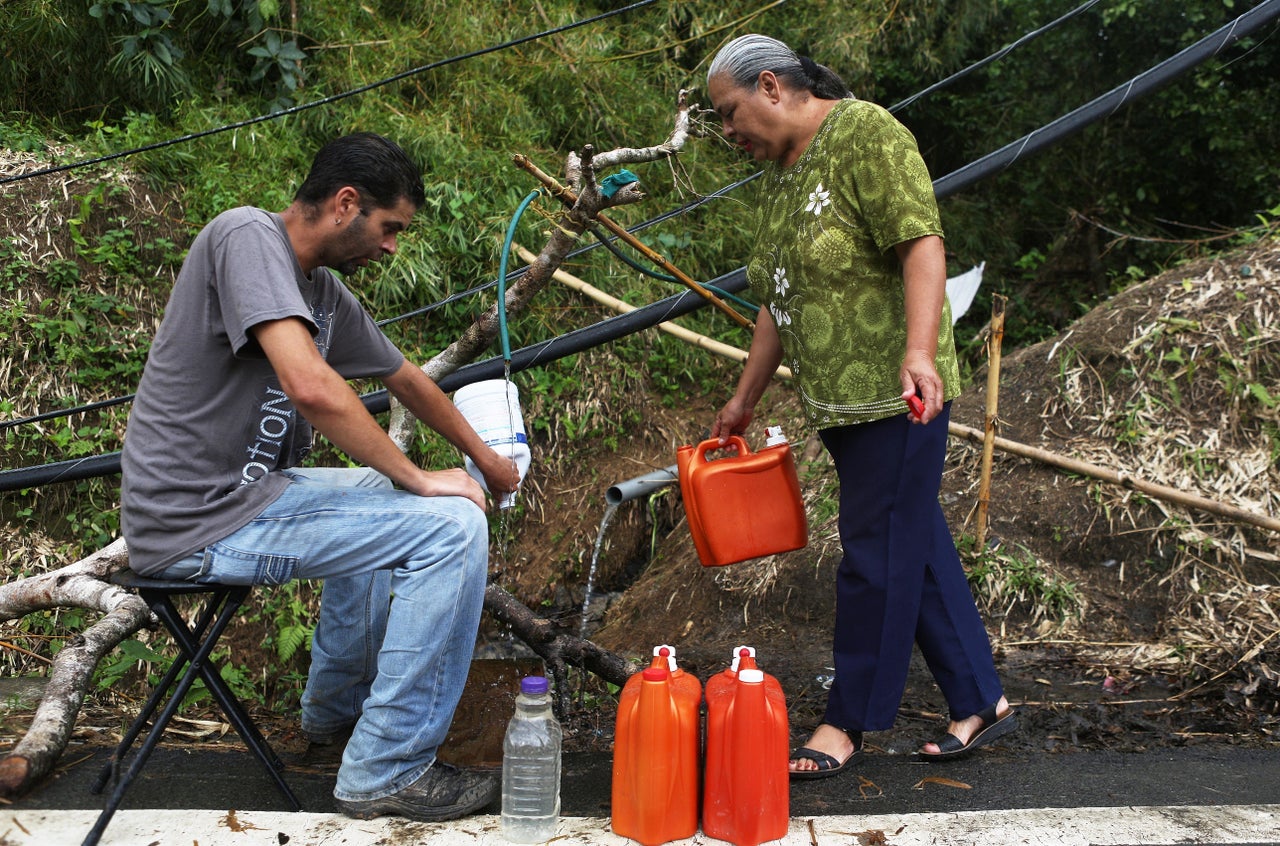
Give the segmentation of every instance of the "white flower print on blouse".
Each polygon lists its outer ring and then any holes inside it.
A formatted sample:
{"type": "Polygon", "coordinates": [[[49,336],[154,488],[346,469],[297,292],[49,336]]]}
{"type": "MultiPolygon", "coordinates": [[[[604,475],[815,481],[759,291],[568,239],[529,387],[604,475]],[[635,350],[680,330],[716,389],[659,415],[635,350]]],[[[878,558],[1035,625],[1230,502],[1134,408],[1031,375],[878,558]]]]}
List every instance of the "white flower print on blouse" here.
{"type": "MultiPolygon", "coordinates": [[[[773,278],[775,285],[775,295],[779,299],[785,296],[789,288],[789,283],[786,277],[786,270],[782,267],[776,267],[773,278]]],[[[788,312],[779,306],[776,300],[770,304],[770,312],[774,319],[776,325],[780,327],[791,324],[791,319],[788,312]]]]}
{"type": "Polygon", "coordinates": [[[824,189],[821,183],[818,183],[815,189],[809,196],[808,203],[805,208],[805,212],[812,212],[815,216],[819,216],[824,208],[830,204],[830,192],[824,189]]]}
{"type": "Polygon", "coordinates": [[[789,283],[786,277],[786,269],[781,267],[776,267],[773,278],[775,285],[775,293],[780,297],[785,296],[789,287],[789,283]]]}

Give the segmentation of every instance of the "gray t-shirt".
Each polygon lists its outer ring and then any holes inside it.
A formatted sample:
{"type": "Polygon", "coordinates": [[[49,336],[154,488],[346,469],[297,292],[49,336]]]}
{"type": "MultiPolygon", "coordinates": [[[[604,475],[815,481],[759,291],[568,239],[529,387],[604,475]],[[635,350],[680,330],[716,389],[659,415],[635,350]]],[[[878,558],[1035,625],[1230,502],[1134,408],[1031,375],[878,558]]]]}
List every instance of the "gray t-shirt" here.
{"type": "Polygon", "coordinates": [[[305,276],[299,266],[280,215],[244,206],[220,214],[196,237],[180,272],[149,354],[129,420],[122,455],[122,529],[128,545],[131,569],[150,575],[245,526],[291,484],[281,470],[298,464],[311,448],[312,430],[284,394],[272,367],[249,330],[264,321],[298,316],[308,324],[321,355],[345,378],[382,377],[399,370],[405,359],[333,273],[322,267],[305,276]]]}

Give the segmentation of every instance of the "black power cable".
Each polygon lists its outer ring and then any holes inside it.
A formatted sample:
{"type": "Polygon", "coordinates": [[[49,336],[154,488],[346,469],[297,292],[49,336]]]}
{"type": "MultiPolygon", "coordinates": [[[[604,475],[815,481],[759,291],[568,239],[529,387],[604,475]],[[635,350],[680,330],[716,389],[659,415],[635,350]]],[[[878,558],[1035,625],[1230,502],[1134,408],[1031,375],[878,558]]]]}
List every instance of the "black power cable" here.
{"type": "Polygon", "coordinates": [[[138,153],[150,151],[288,116],[349,98],[422,73],[469,59],[517,46],[613,17],[652,4],[657,0],[640,0],[627,6],[509,41],[420,66],[363,86],[279,111],[210,129],[91,159],[69,163],[0,179],[0,185],[102,163],[138,153]]]}
{"type": "MultiPolygon", "coordinates": [[[[357,94],[421,72],[560,32],[647,4],[636,3],[622,9],[562,27],[424,66],[352,91],[247,121],[181,137],[95,159],[78,162],[0,180],[0,184],[100,163],[136,153],[148,151],[282,116],[357,94]]],[[[1101,0],[1089,0],[1079,7],[1047,25],[1025,35],[1006,47],[899,103],[889,107],[889,112],[895,112],[979,69],[1009,54],[1013,50],[1092,7],[1101,0]]],[[[763,171],[757,172],[687,204],[643,222],[627,230],[633,233],[687,213],[709,201],[721,197],[758,178],[763,171]]],[[[126,396],[66,409],[0,422],[0,430],[86,412],[131,401],[135,395],[126,396]]],[[[396,316],[378,321],[377,325],[381,327],[422,315],[495,286],[497,280],[491,280],[452,295],[441,300],[396,316]]],[[[574,258],[602,244],[625,261],[614,245],[618,236],[609,236],[568,253],[567,258],[574,258]]],[[[520,268],[507,275],[508,284],[522,276],[528,268],[520,268]]]]}
{"type": "Polygon", "coordinates": [[[934,84],[889,108],[891,112],[906,108],[916,101],[965,77],[985,66],[1002,58],[1021,46],[1075,17],[1097,4],[1101,0],[1088,0],[1088,1],[1039,29],[1030,32],[985,58],[934,84]]]}
{"type": "MultiPolygon", "coordinates": [[[[0,422],[0,431],[24,425],[96,410],[133,401],[136,395],[131,394],[66,409],[60,409],[0,422]]],[[[720,198],[759,176],[758,172],[747,177],[683,205],[630,227],[627,231],[633,234],[675,217],[685,214],[712,200],[720,198]]],[[[494,287],[497,283],[493,279],[405,313],[376,321],[379,328],[428,313],[452,303],[494,287]]],[[[597,240],[567,253],[566,259],[574,258],[602,246],[597,240]]],[[[506,279],[508,286],[528,272],[528,267],[521,267],[507,274],[506,279]]],[[[609,240],[616,240],[617,236],[609,236],[609,240]]]]}
{"type": "MultiPolygon", "coordinates": [[[[690,291],[683,292],[637,309],[525,347],[512,353],[509,370],[513,373],[545,364],[676,318],[708,305],[704,298],[690,291]]],[[[121,454],[117,451],[109,453],[35,466],[0,471],[0,492],[29,489],[49,484],[119,474],[121,467],[121,454]]],[[[484,379],[502,378],[507,364],[501,355],[466,365],[440,378],[438,385],[444,392],[452,392],[467,384],[484,379]]],[[[719,288],[733,293],[746,288],[745,268],[740,268],[711,281],[719,288]]],[[[380,390],[361,396],[364,405],[373,415],[387,411],[390,405],[388,391],[380,390]]]]}
{"type": "Polygon", "coordinates": [[[1197,42],[1105,94],[1011,143],[968,164],[934,181],[935,194],[940,199],[960,191],[981,180],[1006,169],[1022,158],[1076,134],[1095,122],[1110,117],[1125,105],[1163,88],[1179,76],[1219,53],[1237,41],[1280,18],[1280,0],[1264,0],[1255,7],[1197,42]]]}

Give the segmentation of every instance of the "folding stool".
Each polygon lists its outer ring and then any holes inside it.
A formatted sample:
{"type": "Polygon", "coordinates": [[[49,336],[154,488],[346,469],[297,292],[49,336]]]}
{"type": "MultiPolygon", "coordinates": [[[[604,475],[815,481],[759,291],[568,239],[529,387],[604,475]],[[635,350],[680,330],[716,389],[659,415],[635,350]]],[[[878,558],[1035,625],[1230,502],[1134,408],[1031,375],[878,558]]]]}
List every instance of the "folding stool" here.
{"type": "Polygon", "coordinates": [[[92,789],[95,794],[101,793],[111,782],[112,790],[101,813],[82,846],[96,846],[131,783],[140,772],[197,677],[201,678],[234,729],[261,764],[293,810],[301,810],[301,804],[281,774],[284,764],[274,752],[220,674],[220,669],[210,657],[220,637],[251,591],[253,586],[196,583],[147,578],[126,570],[114,574],[110,580],[113,584],[136,591],[173,637],[181,652],[156,686],[141,711],[126,732],[92,789]],[[172,602],[174,595],[209,594],[204,608],[189,626],[172,602]],[[167,694],[169,697],[126,770],[121,774],[121,765],[132,746],[167,694]]]}

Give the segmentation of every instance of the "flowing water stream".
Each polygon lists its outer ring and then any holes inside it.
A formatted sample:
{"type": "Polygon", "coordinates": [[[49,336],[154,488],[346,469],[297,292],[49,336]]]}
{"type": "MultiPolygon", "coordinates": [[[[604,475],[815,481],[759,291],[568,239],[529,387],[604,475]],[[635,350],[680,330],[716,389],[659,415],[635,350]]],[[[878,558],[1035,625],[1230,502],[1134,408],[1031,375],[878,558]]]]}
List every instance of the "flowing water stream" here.
{"type": "Polygon", "coordinates": [[[580,624],[580,637],[586,639],[589,609],[593,593],[595,576],[606,530],[620,503],[609,503],[606,507],[594,546],[584,594],[580,624]]]}

